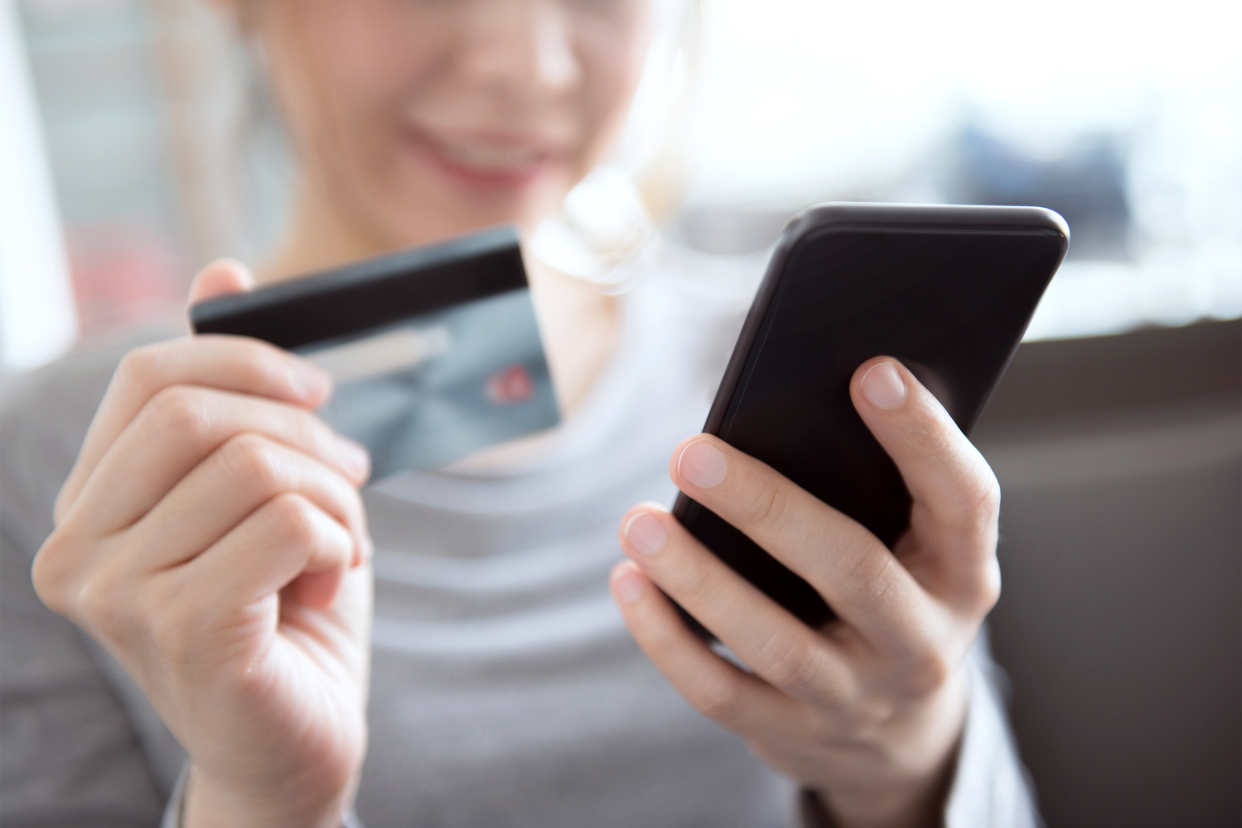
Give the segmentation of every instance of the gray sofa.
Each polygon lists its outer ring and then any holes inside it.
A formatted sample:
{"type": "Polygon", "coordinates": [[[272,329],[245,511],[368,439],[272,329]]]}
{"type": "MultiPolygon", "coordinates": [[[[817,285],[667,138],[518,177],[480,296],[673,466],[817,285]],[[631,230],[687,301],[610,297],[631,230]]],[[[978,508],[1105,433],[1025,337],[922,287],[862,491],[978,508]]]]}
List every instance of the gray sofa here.
{"type": "Polygon", "coordinates": [[[1001,526],[1002,597],[990,620],[995,655],[1011,677],[1013,723],[1049,826],[1144,827],[1242,825],[1242,322],[1233,320],[1089,339],[1025,343],[973,436],[1001,480],[1003,495],[1001,526]]]}

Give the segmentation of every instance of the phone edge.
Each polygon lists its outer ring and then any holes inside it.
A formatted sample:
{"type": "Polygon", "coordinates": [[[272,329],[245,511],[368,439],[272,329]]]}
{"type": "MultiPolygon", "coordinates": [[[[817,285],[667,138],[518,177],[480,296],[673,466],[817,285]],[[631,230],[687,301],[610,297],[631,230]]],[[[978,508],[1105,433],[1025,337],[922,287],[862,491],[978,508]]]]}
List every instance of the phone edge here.
{"type": "MultiPolygon", "coordinates": [[[[783,272],[794,247],[804,236],[802,232],[806,224],[816,223],[811,207],[792,218],[783,229],[744,321],[701,432],[716,436],[737,391],[737,387],[776,293],[783,272]]],[[[694,501],[679,490],[671,512],[680,522],[694,501]]]]}

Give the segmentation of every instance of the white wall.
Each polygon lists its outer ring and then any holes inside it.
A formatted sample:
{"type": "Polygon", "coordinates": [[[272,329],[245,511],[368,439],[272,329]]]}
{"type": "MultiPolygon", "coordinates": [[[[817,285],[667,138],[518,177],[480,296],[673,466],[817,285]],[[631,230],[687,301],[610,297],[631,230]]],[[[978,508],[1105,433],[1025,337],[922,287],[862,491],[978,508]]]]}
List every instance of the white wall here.
{"type": "Polygon", "coordinates": [[[1163,4],[1110,0],[1043,0],[1035,4],[973,0],[883,0],[849,3],[836,0],[714,0],[706,5],[707,51],[691,153],[698,181],[693,197],[699,200],[798,204],[798,197],[881,182],[923,162],[930,147],[966,115],[988,131],[1032,153],[1057,155],[1066,142],[1085,132],[1131,131],[1158,117],[1164,100],[1229,110],[1235,120],[1242,97],[1242,4],[1235,0],[1189,0],[1163,4]]]}
{"type": "Polygon", "coordinates": [[[14,0],[0,0],[0,372],[7,374],[32,368],[58,357],[72,345],[77,336],[78,327],[63,237],[38,117],[30,73],[14,0]]]}

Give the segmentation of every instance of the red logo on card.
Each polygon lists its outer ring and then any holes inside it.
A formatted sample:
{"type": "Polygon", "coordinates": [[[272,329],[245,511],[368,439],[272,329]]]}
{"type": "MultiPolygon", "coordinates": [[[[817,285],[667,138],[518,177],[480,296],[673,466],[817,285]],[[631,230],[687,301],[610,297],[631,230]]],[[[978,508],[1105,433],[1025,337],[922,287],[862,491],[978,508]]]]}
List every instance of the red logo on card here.
{"type": "Polygon", "coordinates": [[[534,396],[535,390],[533,381],[524,366],[519,364],[511,366],[488,377],[485,383],[487,397],[494,405],[511,405],[527,402],[534,396]]]}

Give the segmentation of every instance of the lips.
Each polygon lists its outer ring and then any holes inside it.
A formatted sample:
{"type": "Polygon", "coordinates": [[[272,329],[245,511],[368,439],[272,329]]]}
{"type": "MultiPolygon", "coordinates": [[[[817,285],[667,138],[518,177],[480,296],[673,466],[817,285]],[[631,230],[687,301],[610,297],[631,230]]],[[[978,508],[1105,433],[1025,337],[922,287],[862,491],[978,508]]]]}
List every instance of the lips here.
{"type": "Polygon", "coordinates": [[[441,143],[439,149],[450,162],[484,172],[509,173],[525,171],[542,163],[547,154],[533,147],[493,145],[477,143],[441,143]]]}
{"type": "Polygon", "coordinates": [[[414,129],[409,132],[411,146],[423,160],[456,181],[477,187],[500,188],[522,187],[532,182],[555,163],[561,154],[544,142],[511,136],[434,134],[426,130],[414,129]]]}

